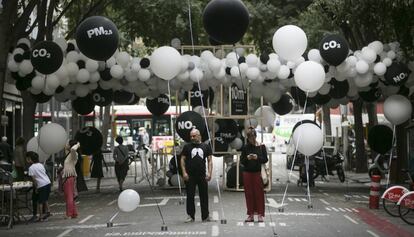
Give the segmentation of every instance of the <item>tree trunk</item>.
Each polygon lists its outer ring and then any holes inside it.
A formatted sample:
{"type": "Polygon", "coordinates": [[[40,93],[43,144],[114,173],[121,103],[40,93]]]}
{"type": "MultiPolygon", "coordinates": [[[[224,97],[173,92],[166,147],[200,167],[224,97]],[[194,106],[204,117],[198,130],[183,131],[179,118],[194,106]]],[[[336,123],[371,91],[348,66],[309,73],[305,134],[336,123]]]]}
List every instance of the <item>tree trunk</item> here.
{"type": "Polygon", "coordinates": [[[356,172],[359,173],[367,172],[367,159],[365,153],[364,133],[363,129],[362,112],[362,107],[363,103],[361,99],[359,98],[358,100],[351,102],[353,103],[353,107],[355,126],[356,151],[356,172]]]}
{"type": "MultiPolygon", "coordinates": [[[[376,110],[377,103],[375,102],[371,103],[367,103],[365,104],[368,116],[369,121],[368,126],[368,131],[374,126],[378,124],[377,109],[376,110]]],[[[374,160],[377,154],[375,151],[371,150],[370,157],[373,161],[374,160]]]]}
{"type": "Polygon", "coordinates": [[[394,149],[393,150],[393,155],[396,155],[397,159],[393,160],[392,160],[390,172],[390,183],[397,184],[402,184],[407,178],[407,176],[405,172],[401,172],[402,169],[407,169],[408,166],[407,161],[407,143],[406,130],[405,128],[408,124],[408,122],[395,126],[396,130],[396,145],[394,149]]]}
{"type": "Polygon", "coordinates": [[[34,136],[34,116],[36,108],[36,103],[33,99],[29,91],[25,91],[21,93],[23,101],[23,135],[26,141],[27,141],[34,136]]]}
{"type": "Polygon", "coordinates": [[[110,128],[111,124],[111,119],[110,115],[111,105],[106,105],[104,109],[104,114],[103,118],[102,131],[101,129],[104,143],[103,141],[102,149],[105,150],[107,149],[108,132],[110,128]]]}

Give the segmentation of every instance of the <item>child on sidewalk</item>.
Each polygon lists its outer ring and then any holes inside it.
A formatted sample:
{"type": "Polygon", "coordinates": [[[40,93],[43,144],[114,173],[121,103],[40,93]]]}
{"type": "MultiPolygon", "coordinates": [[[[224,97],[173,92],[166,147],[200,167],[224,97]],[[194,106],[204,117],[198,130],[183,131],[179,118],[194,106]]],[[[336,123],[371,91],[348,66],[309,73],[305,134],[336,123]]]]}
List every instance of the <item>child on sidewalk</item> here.
{"type": "Polygon", "coordinates": [[[37,201],[38,203],[39,217],[36,221],[43,221],[47,220],[49,211],[48,202],[49,196],[51,189],[51,182],[42,163],[39,163],[39,157],[37,153],[30,151],[26,153],[26,157],[27,161],[30,165],[28,174],[32,177],[33,183],[33,192],[36,192],[38,196],[37,201]]]}

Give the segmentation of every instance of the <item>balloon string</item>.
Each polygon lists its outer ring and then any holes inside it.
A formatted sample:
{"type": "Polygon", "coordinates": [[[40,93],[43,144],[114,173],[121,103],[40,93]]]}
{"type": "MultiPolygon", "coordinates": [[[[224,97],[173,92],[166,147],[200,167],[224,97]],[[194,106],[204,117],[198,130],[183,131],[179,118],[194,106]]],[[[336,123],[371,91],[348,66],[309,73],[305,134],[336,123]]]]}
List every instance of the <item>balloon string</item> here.
{"type": "Polygon", "coordinates": [[[387,180],[386,185],[386,189],[388,188],[390,180],[391,166],[392,162],[392,158],[394,145],[396,138],[396,126],[394,123],[393,130],[392,147],[391,147],[389,160],[388,169],[387,180]]]}
{"type": "Polygon", "coordinates": [[[191,1],[189,0],[187,0],[188,6],[188,16],[189,20],[190,34],[191,40],[192,50],[193,56],[195,53],[194,43],[193,34],[192,27],[191,12],[191,1]]]}
{"type": "Polygon", "coordinates": [[[243,91],[245,90],[245,89],[242,77],[241,71],[240,69],[239,56],[236,50],[235,45],[234,43],[233,46],[233,51],[235,52],[237,61],[237,65],[239,73],[241,83],[243,91]]]}
{"type": "MultiPolygon", "coordinates": [[[[178,159],[176,152],[175,145],[175,141],[173,141],[174,147],[173,145],[173,149],[175,160],[175,162],[177,170],[178,183],[180,196],[182,202],[183,197],[181,185],[181,180],[179,172],[178,159]]],[[[169,103],[170,108],[171,106],[171,94],[170,85],[170,81],[169,79],[167,85],[168,85],[169,103]]],[[[172,126],[172,130],[173,138],[175,133],[174,129],[174,126],[172,126]]],[[[170,116],[170,124],[172,124],[172,116],[170,116]]]]}

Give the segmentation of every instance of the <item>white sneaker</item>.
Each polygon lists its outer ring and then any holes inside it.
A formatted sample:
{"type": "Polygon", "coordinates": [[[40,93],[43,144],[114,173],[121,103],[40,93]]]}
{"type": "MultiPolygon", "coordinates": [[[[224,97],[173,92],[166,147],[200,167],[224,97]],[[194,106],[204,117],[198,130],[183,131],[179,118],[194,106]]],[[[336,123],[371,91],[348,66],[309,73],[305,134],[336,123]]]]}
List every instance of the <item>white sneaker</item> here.
{"type": "Polygon", "coordinates": [[[194,222],[194,220],[191,216],[187,216],[187,219],[186,217],[185,223],[189,223],[194,222]]]}

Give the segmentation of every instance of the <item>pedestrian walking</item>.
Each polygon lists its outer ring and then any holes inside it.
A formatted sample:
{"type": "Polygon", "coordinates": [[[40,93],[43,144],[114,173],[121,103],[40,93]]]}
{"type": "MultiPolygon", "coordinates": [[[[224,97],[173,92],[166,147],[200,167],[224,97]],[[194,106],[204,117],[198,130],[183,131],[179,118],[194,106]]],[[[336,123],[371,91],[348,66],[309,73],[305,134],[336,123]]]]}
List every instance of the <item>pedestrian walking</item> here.
{"type": "Polygon", "coordinates": [[[125,180],[129,168],[128,159],[128,153],[129,151],[127,146],[123,145],[123,138],[119,135],[115,140],[118,144],[118,146],[114,148],[113,157],[115,161],[115,173],[118,181],[119,187],[119,191],[122,192],[123,190],[123,184],[125,180]]]}
{"type": "Polygon", "coordinates": [[[77,175],[75,166],[78,161],[78,153],[77,151],[80,145],[76,140],[70,140],[65,148],[65,152],[70,154],[66,156],[64,163],[62,176],[63,182],[64,195],[66,204],[66,214],[65,218],[77,218],[78,214],[76,206],[75,199],[77,196],[76,183],[76,179],[77,175]]]}

